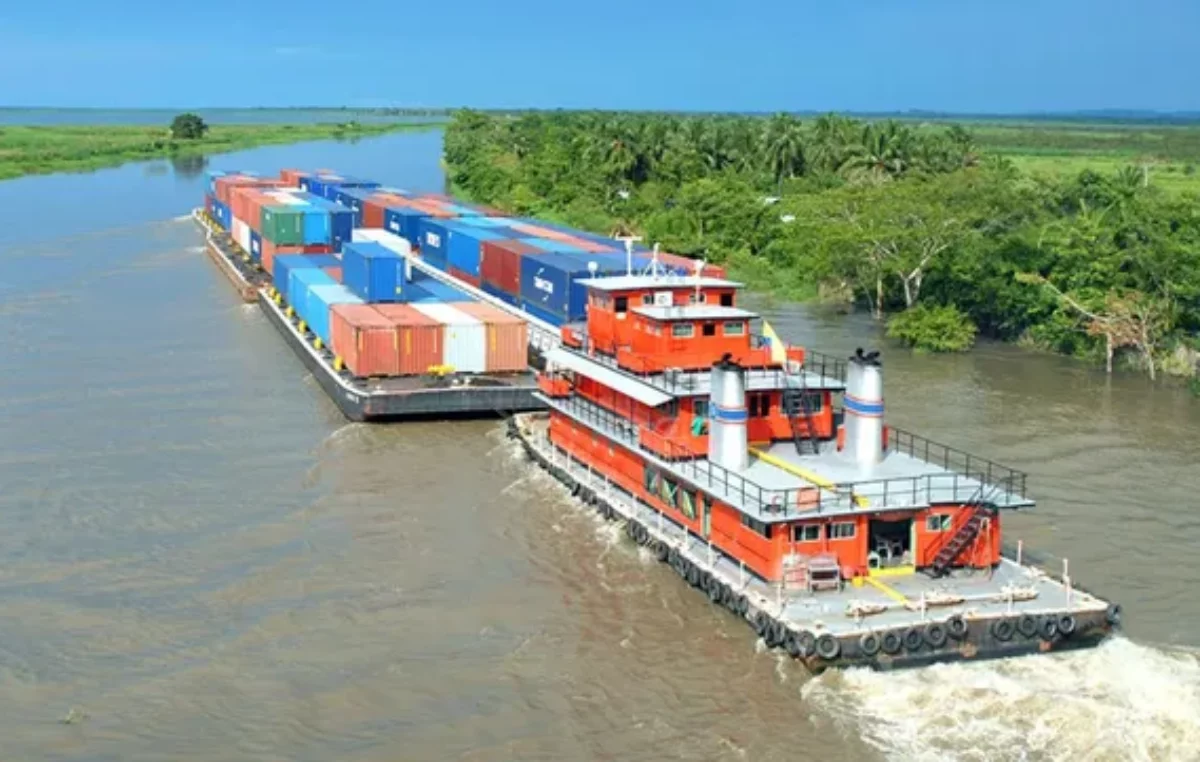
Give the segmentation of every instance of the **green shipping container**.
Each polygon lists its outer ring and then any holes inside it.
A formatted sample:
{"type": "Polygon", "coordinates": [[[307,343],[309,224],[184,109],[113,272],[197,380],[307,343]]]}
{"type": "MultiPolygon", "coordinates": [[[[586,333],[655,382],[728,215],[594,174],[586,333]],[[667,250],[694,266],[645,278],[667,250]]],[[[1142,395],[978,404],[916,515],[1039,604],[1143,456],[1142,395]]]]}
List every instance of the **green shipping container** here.
{"type": "Polygon", "coordinates": [[[261,219],[261,232],[263,237],[277,245],[302,245],[304,241],[303,207],[281,205],[277,206],[263,207],[261,219]]]}

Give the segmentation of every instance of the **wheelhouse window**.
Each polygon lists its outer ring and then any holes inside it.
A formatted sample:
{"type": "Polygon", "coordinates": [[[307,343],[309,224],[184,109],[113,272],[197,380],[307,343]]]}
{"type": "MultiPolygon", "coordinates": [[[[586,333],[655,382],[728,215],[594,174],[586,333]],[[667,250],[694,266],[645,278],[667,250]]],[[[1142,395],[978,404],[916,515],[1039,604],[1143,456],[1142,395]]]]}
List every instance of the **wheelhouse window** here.
{"type": "Polygon", "coordinates": [[[851,539],[855,537],[856,529],[856,524],[853,522],[836,522],[828,525],[828,535],[830,540],[838,540],[851,539]]]}
{"type": "Polygon", "coordinates": [[[935,533],[948,531],[951,527],[951,515],[930,515],[926,517],[926,531],[935,533]]]}
{"type": "Polygon", "coordinates": [[[694,335],[694,325],[691,323],[675,323],[672,327],[672,336],[675,338],[692,338],[694,335]]]}
{"type": "Polygon", "coordinates": [[[771,402],[769,394],[748,394],[747,403],[749,417],[767,417],[770,413],[771,402]]]}
{"type": "Polygon", "coordinates": [[[703,303],[707,302],[706,295],[707,294],[701,293],[698,297],[694,292],[689,295],[689,304],[703,303]]]}
{"type": "Polygon", "coordinates": [[[683,515],[689,519],[695,519],[696,515],[696,510],[695,495],[690,491],[681,488],[676,492],[677,499],[676,506],[683,515]]]}
{"type": "Polygon", "coordinates": [[[745,334],[746,330],[746,324],[742,321],[729,321],[724,323],[723,330],[725,336],[741,336],[745,334]]]}
{"type": "Polygon", "coordinates": [[[643,483],[643,487],[646,492],[650,494],[657,494],[659,475],[656,469],[649,465],[644,466],[643,483]]]}
{"type": "Polygon", "coordinates": [[[642,295],[641,300],[641,304],[645,306],[653,305],[653,298],[652,294],[647,293],[642,295]]]}
{"type": "Polygon", "coordinates": [[[821,412],[823,408],[823,393],[819,391],[804,391],[792,389],[784,391],[783,400],[784,411],[789,415],[798,415],[803,413],[805,409],[803,405],[807,403],[808,412],[815,414],[821,412]]]}
{"type": "Polygon", "coordinates": [[[628,296],[619,296],[615,298],[615,312],[619,314],[623,314],[627,312],[628,308],[628,296]]]}
{"type": "Polygon", "coordinates": [[[727,307],[733,307],[734,297],[732,293],[724,293],[720,295],[719,300],[720,306],[727,307]]]}
{"type": "Polygon", "coordinates": [[[814,542],[820,540],[821,532],[821,525],[817,524],[801,524],[793,527],[793,542],[814,542]]]}
{"type": "Polygon", "coordinates": [[[764,537],[769,539],[771,536],[771,525],[757,520],[746,514],[742,514],[742,524],[764,537]]]}
{"type": "Polygon", "coordinates": [[[711,337],[716,335],[716,325],[713,323],[704,323],[702,327],[702,335],[706,337],[711,337]]]}

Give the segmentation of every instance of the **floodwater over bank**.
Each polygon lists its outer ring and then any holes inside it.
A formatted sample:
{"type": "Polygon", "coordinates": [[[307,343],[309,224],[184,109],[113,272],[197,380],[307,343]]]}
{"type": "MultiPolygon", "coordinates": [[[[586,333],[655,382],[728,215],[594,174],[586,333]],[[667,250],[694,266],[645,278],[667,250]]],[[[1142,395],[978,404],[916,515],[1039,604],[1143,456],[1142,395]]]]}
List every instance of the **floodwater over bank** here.
{"type": "MultiPolygon", "coordinates": [[[[811,678],[785,659],[757,651],[751,633],[585,511],[515,453],[496,422],[349,426],[255,309],[243,305],[198,248],[199,234],[181,216],[201,196],[201,175],[155,162],[85,175],[39,177],[0,183],[7,222],[0,236],[1,403],[7,435],[0,438],[0,754],[5,759],[591,760],[1192,759],[1200,747],[1200,565],[1197,561],[1200,405],[1181,390],[1133,376],[1106,377],[1073,361],[992,345],[960,357],[920,357],[884,348],[889,416],[898,425],[1028,471],[1038,509],[1007,520],[1008,537],[1070,561],[1073,577],[1124,604],[1129,635],[1092,652],[882,674],[854,671],[811,678]]],[[[360,143],[271,147],[213,159],[217,167],[330,166],[407,187],[439,190],[438,135],[397,134],[360,143]]],[[[776,306],[765,309],[780,333],[830,353],[880,344],[872,322],[776,306]]]]}

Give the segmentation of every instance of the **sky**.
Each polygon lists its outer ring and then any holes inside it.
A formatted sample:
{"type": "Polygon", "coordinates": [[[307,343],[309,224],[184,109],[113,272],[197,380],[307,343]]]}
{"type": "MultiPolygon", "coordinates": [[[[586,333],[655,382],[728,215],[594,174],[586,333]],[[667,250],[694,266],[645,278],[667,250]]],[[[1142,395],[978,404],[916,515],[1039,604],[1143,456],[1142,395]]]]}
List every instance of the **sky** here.
{"type": "Polygon", "coordinates": [[[591,108],[747,111],[944,111],[964,113],[1017,113],[1112,109],[1200,111],[1200,58],[1197,54],[1198,0],[823,0],[743,0],[732,2],[665,0],[354,0],[345,3],[307,0],[204,0],[200,2],[43,0],[0,4],[0,106],[234,107],[306,105],[591,108]]]}

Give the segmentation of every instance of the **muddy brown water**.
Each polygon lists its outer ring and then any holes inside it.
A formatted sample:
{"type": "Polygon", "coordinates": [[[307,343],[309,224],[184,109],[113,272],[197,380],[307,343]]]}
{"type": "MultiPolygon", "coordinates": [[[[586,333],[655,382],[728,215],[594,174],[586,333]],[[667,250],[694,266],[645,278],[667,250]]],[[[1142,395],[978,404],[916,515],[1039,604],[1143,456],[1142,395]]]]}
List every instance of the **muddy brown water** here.
{"type": "MultiPolygon", "coordinates": [[[[812,678],[787,660],[760,650],[750,632],[581,508],[516,453],[496,421],[373,426],[347,424],[256,309],[244,306],[201,251],[194,227],[160,212],[161,198],[124,225],[32,226],[25,219],[0,249],[0,420],[0,758],[7,760],[662,760],[1186,760],[1200,757],[1200,517],[1197,513],[1199,403],[1180,390],[1122,374],[1111,379],[1070,360],[988,345],[961,357],[917,357],[882,343],[872,322],[766,303],[764,311],[784,336],[832,353],[883,345],[889,417],[895,424],[1028,471],[1038,509],[1008,519],[1006,533],[1045,553],[1070,559],[1073,577],[1125,604],[1127,634],[1091,652],[879,674],[857,670],[812,678]]],[[[338,166],[427,150],[415,135],[349,146],[295,148],[316,163],[338,166]]],[[[183,199],[196,181],[127,169],[76,178],[132,196],[157,183],[162,197],[183,199]]],[[[31,182],[19,193],[0,183],[0,198],[38,198],[43,186],[31,182]]],[[[235,166],[261,166],[286,153],[249,154],[235,166]]]]}

